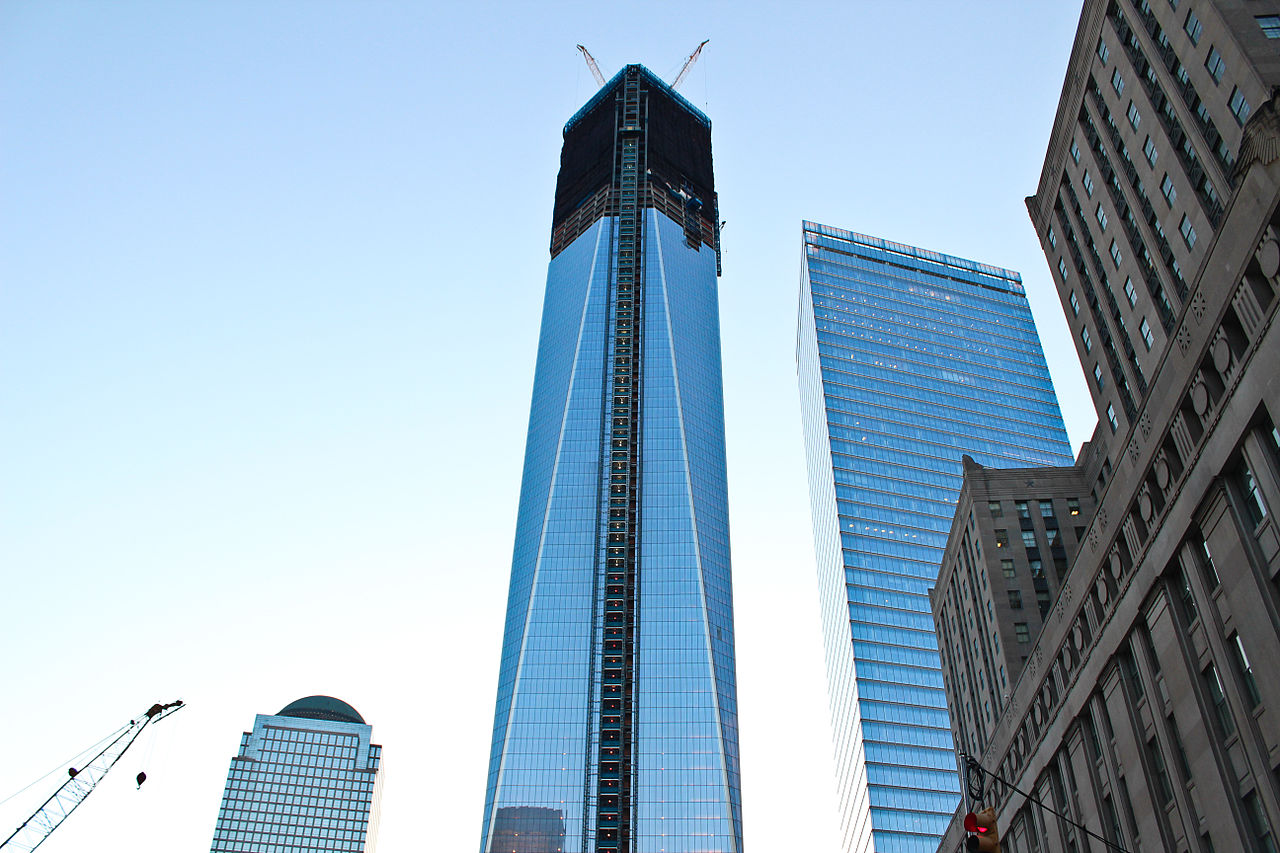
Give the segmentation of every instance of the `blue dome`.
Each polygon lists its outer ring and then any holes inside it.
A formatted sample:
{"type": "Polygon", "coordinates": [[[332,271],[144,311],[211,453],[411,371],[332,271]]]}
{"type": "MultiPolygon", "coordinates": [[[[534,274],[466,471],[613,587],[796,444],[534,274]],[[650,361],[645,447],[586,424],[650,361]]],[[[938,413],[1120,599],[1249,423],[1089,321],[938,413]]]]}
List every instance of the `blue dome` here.
{"type": "Polygon", "coordinates": [[[365,720],[352,706],[338,699],[327,696],[311,696],[292,702],[280,711],[277,716],[284,716],[361,724],[365,724],[365,720]]]}

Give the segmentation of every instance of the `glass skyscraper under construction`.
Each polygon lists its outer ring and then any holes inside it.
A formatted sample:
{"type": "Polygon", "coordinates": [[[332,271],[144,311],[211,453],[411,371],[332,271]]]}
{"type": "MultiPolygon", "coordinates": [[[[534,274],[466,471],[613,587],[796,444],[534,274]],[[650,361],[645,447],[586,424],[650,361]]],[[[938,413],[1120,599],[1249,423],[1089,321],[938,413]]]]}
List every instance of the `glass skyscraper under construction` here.
{"type": "Polygon", "coordinates": [[[554,206],[550,261],[525,457],[480,851],[737,853],[741,847],[737,722],[718,315],[719,231],[712,170],[709,119],[641,65],[630,65],[607,83],[566,125],[554,206]]]}
{"type": "Polygon", "coordinates": [[[961,486],[963,453],[990,467],[1070,465],[1074,460],[1020,277],[1015,272],[806,221],[797,352],[833,726],[844,850],[862,853],[933,853],[958,803],[960,788],[928,592],[935,582],[961,486]]]}

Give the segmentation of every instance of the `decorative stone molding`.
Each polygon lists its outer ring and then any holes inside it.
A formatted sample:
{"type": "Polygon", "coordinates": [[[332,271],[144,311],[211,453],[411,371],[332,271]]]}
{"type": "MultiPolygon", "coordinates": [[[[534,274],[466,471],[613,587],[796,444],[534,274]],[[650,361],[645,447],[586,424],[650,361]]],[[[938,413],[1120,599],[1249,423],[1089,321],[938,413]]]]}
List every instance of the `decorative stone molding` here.
{"type": "Polygon", "coordinates": [[[1215,333],[1210,349],[1213,364],[1218,373],[1228,379],[1234,367],[1234,361],[1230,343],[1225,329],[1221,328],[1215,333]]]}
{"type": "Polygon", "coordinates": [[[1207,309],[1207,299],[1203,291],[1198,290],[1193,297],[1190,305],[1192,313],[1198,323],[1203,322],[1207,309]]]}
{"type": "Polygon", "coordinates": [[[1244,126],[1236,165],[1232,175],[1233,184],[1254,164],[1259,163],[1265,166],[1280,158],[1280,87],[1273,87],[1267,101],[1260,105],[1244,126]]]}
{"type": "Polygon", "coordinates": [[[1184,322],[1177,333],[1176,342],[1182,355],[1186,356],[1189,350],[1192,338],[1192,333],[1188,324],[1184,322]]]}

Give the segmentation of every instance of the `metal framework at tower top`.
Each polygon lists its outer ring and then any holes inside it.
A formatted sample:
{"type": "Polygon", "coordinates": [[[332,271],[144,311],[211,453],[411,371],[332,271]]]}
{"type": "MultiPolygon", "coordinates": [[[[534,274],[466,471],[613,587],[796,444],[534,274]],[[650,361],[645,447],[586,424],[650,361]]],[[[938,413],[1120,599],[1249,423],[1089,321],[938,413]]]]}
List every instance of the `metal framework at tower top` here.
{"type": "Polygon", "coordinates": [[[643,358],[643,306],[644,212],[648,193],[646,151],[647,100],[639,66],[629,66],[617,96],[613,185],[617,200],[611,301],[610,360],[605,404],[608,424],[607,459],[607,524],[603,565],[598,568],[597,581],[603,576],[603,599],[596,631],[600,692],[598,719],[598,754],[594,852],[599,853],[630,853],[633,847],[635,771],[636,663],[639,593],[639,548],[643,358]]]}

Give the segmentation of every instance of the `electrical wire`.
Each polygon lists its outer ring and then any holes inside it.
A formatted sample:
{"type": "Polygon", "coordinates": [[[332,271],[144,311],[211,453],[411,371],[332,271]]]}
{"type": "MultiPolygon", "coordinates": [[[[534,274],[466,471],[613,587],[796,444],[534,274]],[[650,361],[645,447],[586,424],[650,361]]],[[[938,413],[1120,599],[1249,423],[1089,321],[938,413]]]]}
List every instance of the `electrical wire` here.
{"type": "Polygon", "coordinates": [[[983,767],[972,756],[962,753],[962,757],[965,761],[967,768],[975,768],[993,779],[998,781],[1040,808],[1047,811],[1080,830],[1087,835],[1099,841],[1111,849],[1125,853],[1130,853],[1125,847],[1115,844],[1103,836],[1093,832],[1083,825],[1043,803],[1038,797],[1025,793],[1008,781],[983,767]]]}

